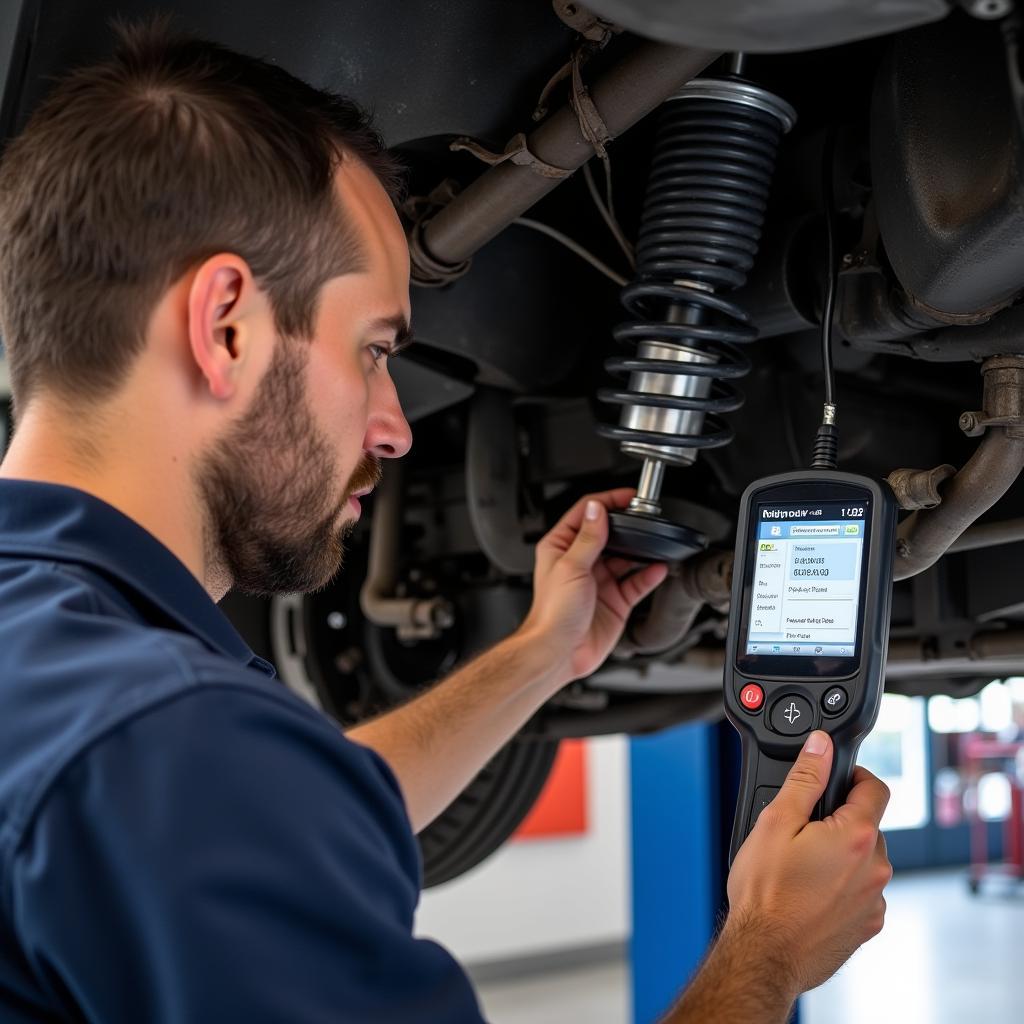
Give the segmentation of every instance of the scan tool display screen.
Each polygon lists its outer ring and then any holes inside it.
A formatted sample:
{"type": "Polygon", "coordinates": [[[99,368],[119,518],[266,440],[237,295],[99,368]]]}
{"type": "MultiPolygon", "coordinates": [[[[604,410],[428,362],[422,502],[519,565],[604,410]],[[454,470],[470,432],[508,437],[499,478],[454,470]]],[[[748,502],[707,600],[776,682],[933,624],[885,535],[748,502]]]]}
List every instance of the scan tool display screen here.
{"type": "Polygon", "coordinates": [[[862,595],[861,579],[867,554],[865,542],[870,524],[870,501],[841,501],[763,504],[757,505],[752,557],[753,566],[746,619],[747,627],[745,652],[747,656],[842,658],[857,657],[858,617],[862,595]]]}

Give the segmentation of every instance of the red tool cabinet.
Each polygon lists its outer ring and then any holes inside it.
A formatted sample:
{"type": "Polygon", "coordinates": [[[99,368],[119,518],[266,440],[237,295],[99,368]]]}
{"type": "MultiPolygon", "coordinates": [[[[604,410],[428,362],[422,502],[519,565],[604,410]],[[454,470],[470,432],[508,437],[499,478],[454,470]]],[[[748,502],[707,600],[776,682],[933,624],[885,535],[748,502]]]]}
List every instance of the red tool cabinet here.
{"type": "Polygon", "coordinates": [[[1016,765],[1018,755],[1024,747],[1024,741],[1005,742],[980,734],[968,734],[961,739],[961,763],[964,772],[965,794],[969,798],[964,801],[970,829],[971,860],[968,882],[971,893],[977,893],[982,880],[988,875],[995,874],[1019,880],[1024,879],[1024,791],[1016,765]],[[1001,771],[1009,782],[1011,798],[1010,812],[1004,823],[1004,860],[993,864],[989,859],[987,823],[980,816],[977,795],[978,783],[981,777],[994,771],[1001,771]]]}

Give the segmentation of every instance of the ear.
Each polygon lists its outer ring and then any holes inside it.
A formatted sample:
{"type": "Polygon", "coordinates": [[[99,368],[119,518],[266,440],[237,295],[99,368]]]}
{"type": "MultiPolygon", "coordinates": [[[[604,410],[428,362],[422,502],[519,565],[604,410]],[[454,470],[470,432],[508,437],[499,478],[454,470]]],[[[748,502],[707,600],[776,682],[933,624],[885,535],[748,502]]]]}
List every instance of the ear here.
{"type": "Polygon", "coordinates": [[[221,400],[231,398],[236,391],[240,377],[252,354],[253,344],[257,338],[256,323],[265,301],[256,285],[247,263],[235,254],[226,253],[209,257],[196,270],[188,293],[188,330],[191,353],[212,397],[221,400]]]}

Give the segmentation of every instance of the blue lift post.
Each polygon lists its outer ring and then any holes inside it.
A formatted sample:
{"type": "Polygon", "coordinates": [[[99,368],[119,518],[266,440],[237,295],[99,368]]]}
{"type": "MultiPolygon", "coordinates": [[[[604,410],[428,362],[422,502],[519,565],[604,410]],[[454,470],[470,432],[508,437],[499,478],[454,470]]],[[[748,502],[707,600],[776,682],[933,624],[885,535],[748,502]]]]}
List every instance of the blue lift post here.
{"type": "Polygon", "coordinates": [[[631,959],[633,1024],[653,1024],[666,1012],[699,964],[714,933],[719,912],[726,907],[725,880],[740,761],[738,737],[727,721],[716,725],[689,724],[647,737],[630,739],[632,830],[632,918],[631,959]]]}
{"type": "Polygon", "coordinates": [[[714,932],[715,916],[721,904],[721,881],[719,731],[715,725],[689,724],[647,737],[634,737],[630,742],[632,841],[632,928],[631,953],[633,1024],[653,1024],[663,1015],[700,962],[714,932]]]}

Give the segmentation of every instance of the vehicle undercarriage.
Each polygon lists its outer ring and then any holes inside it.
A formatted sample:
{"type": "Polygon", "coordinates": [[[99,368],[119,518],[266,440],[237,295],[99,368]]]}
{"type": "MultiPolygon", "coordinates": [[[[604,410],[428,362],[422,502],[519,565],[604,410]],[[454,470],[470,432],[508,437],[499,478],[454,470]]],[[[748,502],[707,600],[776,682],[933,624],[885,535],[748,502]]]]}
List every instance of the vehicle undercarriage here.
{"type": "MultiPolygon", "coordinates": [[[[310,0],[213,5],[181,0],[169,4],[179,26],[277,62],[316,85],[344,92],[373,109],[383,137],[409,166],[409,197],[403,208],[413,256],[415,345],[391,365],[416,440],[411,455],[389,470],[352,542],[344,571],[324,592],[263,601],[231,594],[223,605],[256,651],[274,661],[283,680],[346,725],[400,702],[515,628],[529,605],[533,544],[572,502],[589,491],[640,485],[632,517],[615,522],[619,551],[672,562],[670,580],[640,611],[615,655],[591,678],[575,682],[547,705],[422,839],[428,884],[446,880],[480,861],[517,827],[545,781],[560,738],[642,731],[721,715],[722,663],[737,497],[753,478],[809,466],[822,403],[821,322],[831,326],[843,468],[890,481],[903,508],[887,684],[892,693],[969,695],[993,679],[1024,672],[1024,492],[1013,485],[1024,462],[1024,88],[1018,39],[1022,23],[1009,0],[914,0],[900,5],[830,4],[819,16],[802,4],[645,0],[414,3],[310,0]]],[[[7,66],[0,121],[5,138],[17,132],[55,74],[106,52],[109,16],[142,17],[158,7],[149,0],[19,0],[0,13],[0,67],[7,66]]]]}

